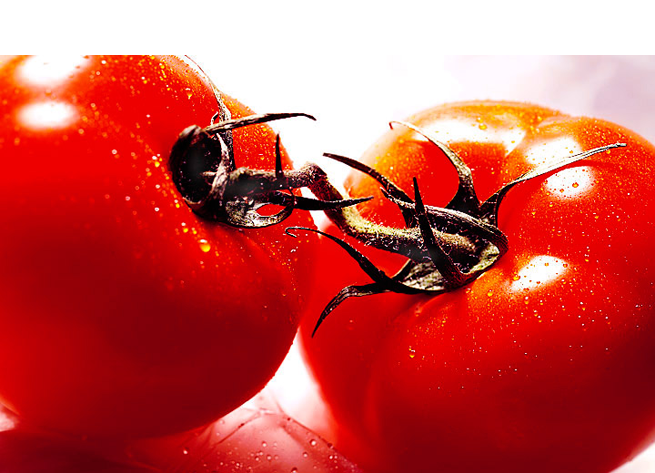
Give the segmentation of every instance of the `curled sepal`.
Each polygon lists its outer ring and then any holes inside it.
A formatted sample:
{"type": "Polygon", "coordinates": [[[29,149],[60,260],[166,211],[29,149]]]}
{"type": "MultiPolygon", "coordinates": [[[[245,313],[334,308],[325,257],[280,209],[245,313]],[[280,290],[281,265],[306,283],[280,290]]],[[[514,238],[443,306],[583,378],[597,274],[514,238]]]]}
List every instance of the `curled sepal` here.
{"type": "Polygon", "coordinates": [[[402,293],[407,292],[411,293],[415,292],[412,287],[407,287],[390,277],[383,271],[376,267],[366,256],[344,241],[334,236],[320,230],[307,227],[294,226],[286,228],[286,233],[291,236],[296,237],[292,230],[302,230],[317,233],[333,241],[341,246],[358,264],[363,271],[376,282],[386,285],[391,290],[402,293]]]}
{"type": "Polygon", "coordinates": [[[319,327],[331,312],[347,299],[351,297],[359,297],[379,294],[385,292],[385,289],[375,282],[371,284],[358,286],[353,285],[345,287],[335,296],[331,300],[321,313],[315,325],[311,336],[314,337],[319,327]]]}
{"type": "Polygon", "coordinates": [[[307,227],[293,226],[295,227],[288,227],[285,231],[289,236],[296,237],[293,230],[302,230],[317,233],[331,240],[340,246],[357,262],[360,267],[374,282],[370,284],[359,286],[349,286],[341,290],[327,305],[320,316],[312,334],[313,335],[324,320],[335,308],[349,297],[371,295],[390,291],[399,293],[414,294],[422,292],[422,289],[418,289],[404,284],[403,281],[396,279],[396,276],[403,276],[407,271],[404,267],[399,273],[393,277],[389,277],[385,272],[375,266],[367,257],[343,240],[320,230],[307,227]]]}
{"type": "MultiPolygon", "coordinates": [[[[395,275],[389,276],[364,255],[342,239],[316,229],[305,227],[290,227],[285,230],[288,235],[295,237],[294,230],[302,230],[317,233],[336,243],[349,254],[366,274],[372,279],[372,283],[360,285],[352,285],[345,287],[330,300],[320,315],[312,333],[312,337],[324,321],[339,305],[349,298],[354,297],[360,297],[391,292],[403,294],[412,294],[429,293],[434,295],[446,292],[452,288],[431,260],[419,262],[409,259],[395,275]]],[[[470,275],[466,277],[477,277],[483,271],[478,271],[475,276],[470,275]]]]}
{"type": "MultiPolygon", "coordinates": [[[[414,200],[411,204],[401,201],[406,211],[411,214],[411,220],[417,222],[419,233],[414,236],[419,256],[414,259],[410,258],[396,274],[389,276],[364,255],[342,239],[316,229],[301,227],[288,227],[286,233],[295,237],[291,230],[303,230],[318,233],[338,244],[342,248],[352,257],[373,282],[365,285],[353,285],[343,288],[327,305],[322,312],[314,329],[313,334],[330,313],[348,298],[391,292],[407,294],[429,293],[434,295],[452,290],[468,283],[480,276],[507,251],[506,237],[496,228],[458,211],[448,209],[430,208],[435,210],[431,214],[423,203],[416,179],[414,179],[414,200]],[[444,217],[449,224],[459,223],[463,234],[467,231],[474,239],[464,237],[461,246],[468,246],[468,254],[463,251],[456,253],[459,257],[456,262],[451,256],[454,247],[443,232],[439,232],[435,235],[433,228],[439,221],[439,217],[444,217]]],[[[384,231],[382,227],[378,227],[378,231],[384,231]]]]}
{"type": "Polygon", "coordinates": [[[279,135],[275,139],[275,169],[271,171],[250,169],[243,167],[237,168],[234,161],[231,133],[234,129],[286,118],[303,117],[314,119],[311,115],[300,113],[278,113],[255,115],[215,122],[216,114],[208,127],[190,126],[182,132],[172,149],[169,160],[173,181],[189,207],[201,217],[236,227],[249,228],[260,228],[278,224],[290,216],[295,209],[310,210],[340,209],[357,204],[368,199],[338,199],[320,200],[295,195],[294,190],[311,185],[318,179],[326,179],[325,175],[314,167],[307,167],[302,170],[283,171],[279,135]],[[266,207],[269,212],[261,212],[266,207]]]}
{"type": "Polygon", "coordinates": [[[448,159],[457,172],[459,184],[456,194],[446,206],[449,209],[456,209],[465,212],[470,215],[478,216],[480,209],[480,202],[476,194],[470,169],[454,150],[444,143],[440,141],[431,133],[410,123],[398,121],[392,121],[390,125],[398,124],[406,127],[421,135],[441,150],[448,159]]]}
{"type": "MultiPolygon", "coordinates": [[[[398,186],[376,170],[370,167],[365,164],[348,157],[331,153],[324,153],[323,156],[338,162],[345,164],[350,167],[368,175],[377,181],[381,185],[382,192],[387,196],[401,202],[412,203],[412,199],[398,186]]],[[[400,208],[407,226],[415,226],[416,224],[411,213],[406,213],[400,208]]]]}
{"type": "Polygon", "coordinates": [[[314,116],[304,113],[284,113],[275,113],[257,114],[235,119],[224,120],[216,123],[215,124],[213,119],[212,122],[209,126],[205,128],[206,132],[212,134],[227,131],[246,126],[248,126],[284,119],[298,117],[303,117],[315,120],[314,116]]]}

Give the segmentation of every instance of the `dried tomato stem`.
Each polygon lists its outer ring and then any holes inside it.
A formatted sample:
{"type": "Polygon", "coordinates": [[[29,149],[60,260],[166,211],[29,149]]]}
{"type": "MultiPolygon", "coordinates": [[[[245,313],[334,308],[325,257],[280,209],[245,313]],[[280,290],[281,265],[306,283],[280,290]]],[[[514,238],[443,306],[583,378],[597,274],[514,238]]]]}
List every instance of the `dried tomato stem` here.
{"type": "Polygon", "coordinates": [[[204,128],[192,125],[183,131],[172,149],[169,161],[174,183],[191,209],[204,218],[237,227],[259,228],[277,224],[290,216],[294,209],[311,210],[334,209],[354,205],[368,199],[348,199],[318,200],[297,195],[292,191],[311,185],[315,180],[325,179],[325,174],[315,165],[307,166],[299,170],[282,170],[280,139],[276,136],[275,149],[275,167],[273,171],[236,168],[233,155],[231,131],[237,128],[293,117],[305,117],[314,119],[311,115],[300,113],[280,113],[248,116],[236,119],[228,119],[215,123],[216,115],[212,118],[210,125],[204,128]],[[282,207],[277,213],[270,215],[259,213],[260,208],[271,205],[282,207]]]}
{"type": "MultiPolygon", "coordinates": [[[[380,183],[385,197],[397,205],[405,220],[406,228],[387,227],[368,221],[353,207],[327,209],[325,214],[343,233],[373,247],[400,254],[408,258],[407,263],[394,276],[388,276],[373,265],[367,258],[344,241],[320,232],[337,243],[349,253],[372,280],[372,284],[345,287],[328,304],[319,318],[314,331],[336,307],[348,298],[389,292],[408,293],[422,292],[436,294],[453,290],[471,282],[485,272],[508,251],[509,245],[507,238],[497,226],[499,206],[507,193],[517,184],[550,173],[595,154],[626,145],[622,143],[614,143],[560,159],[537,167],[505,185],[486,201],[480,204],[476,194],[470,170],[454,151],[425,131],[411,124],[401,123],[426,138],[441,150],[455,167],[459,177],[459,187],[455,196],[445,208],[432,207],[424,204],[415,177],[413,200],[399,187],[377,171],[364,164],[342,156],[331,154],[325,156],[343,163],[368,175],[380,183]]],[[[314,181],[307,187],[320,199],[339,200],[345,197],[325,178],[314,181]]]]}
{"type": "MultiPolygon", "coordinates": [[[[342,208],[328,209],[323,212],[342,232],[359,240],[368,245],[403,255],[413,260],[420,261],[429,258],[429,253],[418,227],[398,228],[380,225],[369,221],[363,218],[355,206],[342,208]]],[[[455,256],[467,255],[476,251],[476,245],[467,237],[462,235],[443,232],[435,229],[434,234],[446,252],[455,256]]],[[[326,178],[317,180],[307,186],[312,193],[321,200],[327,200],[336,201],[345,199],[338,189],[336,188],[326,178]]]]}

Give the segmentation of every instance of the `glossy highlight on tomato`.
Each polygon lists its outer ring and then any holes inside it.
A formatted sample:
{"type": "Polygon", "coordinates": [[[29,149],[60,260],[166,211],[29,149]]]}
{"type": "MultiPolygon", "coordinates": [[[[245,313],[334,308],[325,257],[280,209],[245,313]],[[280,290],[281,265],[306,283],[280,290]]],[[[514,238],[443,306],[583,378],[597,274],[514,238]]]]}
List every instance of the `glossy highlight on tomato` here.
{"type": "MultiPolygon", "coordinates": [[[[0,245],[0,402],[28,423],[73,434],[139,436],[178,432],[204,425],[240,405],[263,387],[284,358],[295,334],[309,271],[308,256],[313,250],[312,237],[288,238],[280,227],[244,231],[200,219],[190,210],[173,184],[167,164],[168,156],[179,133],[190,125],[206,126],[219,111],[218,119],[237,118],[254,113],[239,102],[219,92],[199,68],[186,59],[169,56],[38,56],[7,59],[0,66],[0,153],[4,159],[0,184],[2,227],[0,245]]],[[[275,167],[275,133],[266,125],[260,124],[233,130],[233,153],[237,165],[260,169],[275,167]]],[[[297,213],[288,220],[311,226],[310,216],[297,213]]],[[[290,161],[282,148],[283,167],[290,168],[290,161]]]]}
{"type": "MultiPolygon", "coordinates": [[[[569,115],[529,104],[494,102],[467,102],[440,106],[417,114],[405,120],[451,147],[471,169],[476,192],[481,201],[530,169],[576,153],[619,142],[627,146],[608,150],[514,187],[500,205],[498,227],[507,237],[510,250],[479,278],[465,286],[437,296],[386,293],[347,299],[328,316],[312,338],[316,322],[327,302],[344,286],[371,282],[339,246],[324,244],[319,267],[339,267],[339,272],[323,272],[309,304],[313,314],[301,328],[305,356],[336,421],[332,428],[337,447],[369,471],[471,472],[610,472],[649,444],[655,431],[655,348],[655,253],[651,247],[655,235],[653,207],[655,148],[633,132],[606,121],[569,115]]],[[[361,159],[411,195],[415,176],[425,205],[446,206],[457,190],[457,174],[438,147],[408,127],[394,126],[361,159]]],[[[380,195],[378,182],[355,170],[345,183],[350,197],[373,195],[377,198],[357,206],[362,216],[371,221],[400,228],[405,225],[397,205],[380,195]]],[[[344,238],[391,276],[405,260],[402,256],[369,248],[348,237],[344,238]]],[[[322,230],[343,237],[333,224],[322,230]]]]}

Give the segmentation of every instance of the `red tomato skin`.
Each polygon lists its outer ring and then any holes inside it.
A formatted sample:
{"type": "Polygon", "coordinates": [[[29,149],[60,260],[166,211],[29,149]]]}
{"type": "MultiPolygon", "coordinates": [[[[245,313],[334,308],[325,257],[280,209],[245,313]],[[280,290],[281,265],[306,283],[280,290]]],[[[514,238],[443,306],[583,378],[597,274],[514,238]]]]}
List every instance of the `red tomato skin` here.
{"type": "MultiPolygon", "coordinates": [[[[246,232],[202,220],[192,213],[173,185],[167,165],[168,154],[179,133],[190,124],[207,125],[219,106],[215,89],[201,71],[187,61],[173,57],[92,56],[76,58],[53,58],[47,67],[39,57],[13,59],[0,66],[1,111],[0,148],[5,168],[0,181],[2,221],[0,265],[0,401],[29,423],[75,434],[137,436],[178,432],[203,425],[234,409],[262,388],[282,361],[293,339],[300,313],[311,238],[291,239],[278,227],[246,232]]],[[[234,131],[234,152],[237,166],[274,167],[275,134],[263,124],[234,131]]],[[[247,107],[227,96],[222,98],[234,117],[253,114],[247,107]]],[[[309,226],[310,216],[298,214],[289,221],[309,226]]]]}
{"type": "MultiPolygon", "coordinates": [[[[470,285],[437,297],[385,294],[347,300],[325,320],[314,337],[309,336],[324,305],[343,285],[367,283],[366,276],[336,247],[324,247],[320,262],[340,268],[339,275],[325,275],[308,305],[314,313],[301,328],[304,354],[336,419],[333,436],[339,449],[370,471],[517,472],[608,472],[632,457],[652,441],[655,424],[655,382],[650,374],[655,368],[655,327],[654,312],[655,256],[647,245],[655,239],[653,210],[655,147],[629,130],[601,120],[573,117],[540,107],[514,103],[477,102],[445,105],[418,114],[406,120],[434,133],[456,151],[471,168],[478,195],[482,200],[541,161],[620,141],[628,147],[597,155],[552,174],[515,187],[501,205],[499,227],[509,238],[510,250],[494,267],[470,285]]],[[[403,127],[397,125],[367,151],[362,159],[411,193],[411,178],[417,176],[425,204],[444,206],[454,194],[457,182],[454,171],[437,149],[403,127]]],[[[367,219],[402,225],[395,206],[381,198],[358,206],[367,219]]],[[[354,172],[345,183],[351,196],[379,195],[375,181],[354,172]]],[[[357,246],[391,274],[402,259],[357,246]]],[[[328,225],[327,232],[338,235],[338,230],[328,225]]]]}

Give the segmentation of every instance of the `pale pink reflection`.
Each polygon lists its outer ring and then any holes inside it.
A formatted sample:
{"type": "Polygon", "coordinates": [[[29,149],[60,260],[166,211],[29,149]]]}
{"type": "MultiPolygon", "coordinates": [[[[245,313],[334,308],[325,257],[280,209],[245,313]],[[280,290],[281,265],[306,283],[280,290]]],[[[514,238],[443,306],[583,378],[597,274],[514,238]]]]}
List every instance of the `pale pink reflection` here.
{"type": "Polygon", "coordinates": [[[26,127],[36,130],[58,128],[64,128],[74,123],[77,118],[77,113],[74,107],[68,103],[56,101],[45,101],[26,105],[19,111],[18,118],[21,124],[26,127]]]}
{"type": "Polygon", "coordinates": [[[22,81],[28,82],[34,85],[50,86],[54,86],[68,79],[75,74],[83,70],[89,62],[89,58],[84,56],[79,56],[35,55],[25,60],[18,72],[22,81]]]}
{"type": "Polygon", "coordinates": [[[0,405],[0,432],[7,431],[13,429],[16,425],[15,419],[12,414],[11,414],[0,405]]]}
{"type": "Polygon", "coordinates": [[[524,266],[517,273],[511,285],[511,289],[516,291],[536,288],[543,284],[551,282],[562,277],[567,270],[568,264],[564,260],[548,255],[540,255],[533,258],[524,266]]]}

